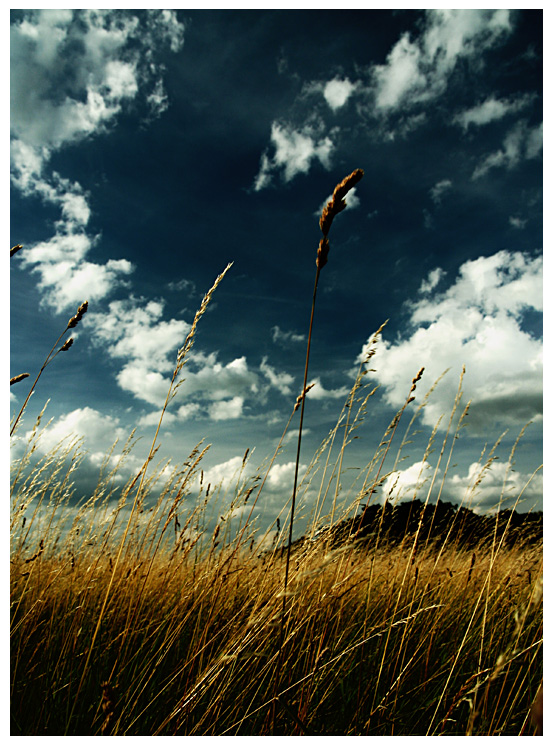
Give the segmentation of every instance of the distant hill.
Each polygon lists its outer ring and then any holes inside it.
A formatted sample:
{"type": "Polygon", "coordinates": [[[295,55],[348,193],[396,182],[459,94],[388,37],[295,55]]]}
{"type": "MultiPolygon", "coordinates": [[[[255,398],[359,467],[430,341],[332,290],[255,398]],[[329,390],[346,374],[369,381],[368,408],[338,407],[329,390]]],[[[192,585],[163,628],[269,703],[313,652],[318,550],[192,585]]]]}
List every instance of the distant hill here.
{"type": "Polygon", "coordinates": [[[468,550],[492,545],[495,537],[496,542],[502,538],[504,547],[540,545],[543,540],[543,512],[520,513],[514,510],[505,509],[494,515],[479,515],[470,509],[447,502],[425,505],[419,500],[391,505],[372,504],[362,508],[362,513],[351,519],[339,522],[332,527],[322,527],[311,540],[328,539],[332,548],[339,546],[350,540],[362,541],[370,545],[378,540],[379,544],[398,545],[406,539],[411,544],[421,523],[418,541],[419,545],[427,543],[439,547],[446,538],[449,545],[468,550]]]}

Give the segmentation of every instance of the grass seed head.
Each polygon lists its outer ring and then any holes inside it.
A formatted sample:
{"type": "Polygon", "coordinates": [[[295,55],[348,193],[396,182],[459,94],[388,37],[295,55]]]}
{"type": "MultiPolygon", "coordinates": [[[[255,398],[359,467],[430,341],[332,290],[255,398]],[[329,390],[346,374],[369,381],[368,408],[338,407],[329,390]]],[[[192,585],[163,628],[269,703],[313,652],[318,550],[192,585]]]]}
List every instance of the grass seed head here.
{"type": "Polygon", "coordinates": [[[16,383],[21,381],[26,378],[29,377],[29,373],[22,373],[20,374],[15,376],[10,379],[10,385],[12,385],[16,383]]]}
{"type": "Polygon", "coordinates": [[[346,207],[345,197],[350,190],[360,181],[364,174],[363,169],[357,169],[341,181],[335,188],[332,197],[324,208],[319,222],[320,228],[324,236],[328,236],[329,230],[335,215],[344,210],[346,207]]]}
{"type": "Polygon", "coordinates": [[[77,313],[69,321],[67,327],[69,328],[73,328],[79,323],[83,316],[87,312],[88,306],[88,301],[84,301],[79,307],[77,313]]]}

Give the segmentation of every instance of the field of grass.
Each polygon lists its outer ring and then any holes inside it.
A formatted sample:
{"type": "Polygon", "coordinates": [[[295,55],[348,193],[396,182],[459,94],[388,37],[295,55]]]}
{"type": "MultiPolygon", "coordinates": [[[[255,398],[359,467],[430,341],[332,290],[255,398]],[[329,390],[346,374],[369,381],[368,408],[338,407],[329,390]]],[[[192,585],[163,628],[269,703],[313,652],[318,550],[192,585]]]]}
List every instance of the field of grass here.
{"type": "MultiPolygon", "coordinates": [[[[309,354],[308,340],[304,385],[292,415],[301,417],[294,489],[280,516],[263,536],[251,516],[274,460],[265,463],[254,476],[238,477],[229,510],[213,521],[208,511],[218,485],[203,482],[203,442],[168,477],[155,462],[163,413],[144,465],[124,486],[115,488],[126,457],[112,464],[108,452],[96,489],[76,506],[73,481],[82,454],[75,442],[64,442],[40,459],[41,420],[29,436],[25,453],[12,463],[11,514],[11,735],[335,735],[519,735],[539,732],[536,705],[542,680],[542,520],[534,519],[526,533],[513,513],[499,511],[467,534],[467,509],[447,508],[445,521],[431,502],[440,501],[441,484],[432,482],[425,500],[402,505],[401,520],[390,521],[393,503],[370,513],[371,496],[398,463],[388,464],[390,446],[402,417],[412,402],[419,376],[414,378],[404,406],[394,418],[369,463],[362,463],[348,498],[337,501],[344,453],[372,397],[361,368],[339,419],[301,479],[298,472],[309,354]],[[318,495],[301,539],[293,539],[293,524],[304,491],[318,481],[318,495]]],[[[362,174],[343,180],[322,215],[313,309],[320,272],[329,256],[328,231],[346,193],[362,174]]],[[[223,273],[207,295],[179,354],[163,412],[175,393],[199,321],[223,273]]],[[[84,302],[54,346],[34,384],[56,354],[72,345],[62,337],[81,320],[87,308],[84,302]]],[[[458,429],[446,429],[439,457],[446,480],[458,429]]],[[[480,479],[494,458],[493,447],[482,463],[480,479]]],[[[455,403],[459,428],[464,418],[459,396],[455,403]]],[[[466,498],[469,505],[478,485],[478,477],[466,498]]],[[[440,449],[437,429],[430,444],[440,449]]]]}

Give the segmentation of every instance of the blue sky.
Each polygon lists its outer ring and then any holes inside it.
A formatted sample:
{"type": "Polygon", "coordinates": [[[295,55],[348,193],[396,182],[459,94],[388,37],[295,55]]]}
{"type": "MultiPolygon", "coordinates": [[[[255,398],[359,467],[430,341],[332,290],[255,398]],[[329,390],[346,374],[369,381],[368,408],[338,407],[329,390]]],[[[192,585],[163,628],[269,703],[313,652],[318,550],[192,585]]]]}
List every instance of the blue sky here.
{"type": "MultiPolygon", "coordinates": [[[[448,369],[417,418],[417,431],[403,461],[386,463],[382,473],[391,472],[379,495],[393,487],[396,498],[425,497],[434,469],[464,365],[462,408],[470,400],[469,414],[455,447],[452,474],[440,497],[460,504],[476,478],[482,453],[507,431],[472,505],[483,511],[496,504],[502,492],[507,506],[542,462],[542,12],[506,10],[196,10],[186,11],[12,10],[11,15],[11,243],[25,246],[11,260],[11,375],[29,371],[31,377],[11,388],[11,412],[17,412],[50,346],[85,298],[90,308],[74,335],[75,344],[44,372],[14,442],[16,454],[47,398],[51,423],[43,439],[45,449],[70,432],[84,438],[83,482],[93,481],[104,453],[136,427],[141,438],[125,467],[135,469],[150,444],[177,356],[205,292],[229,262],[233,262],[200,324],[177,396],[171,403],[163,423],[160,455],[180,463],[201,438],[212,445],[204,461],[206,477],[228,479],[238,470],[249,447],[248,474],[273,453],[301,388],[321,210],[338,182],[357,167],[365,174],[331,228],[329,261],[320,275],[309,378],[316,383],[306,403],[302,469],[334,426],[373,333],[387,320],[364,383],[375,390],[345,464],[345,480],[366,466],[421,366],[426,368],[408,417],[435,381],[448,369]],[[511,469],[506,471],[512,444],[530,420],[511,469]],[[436,452],[420,465],[434,426],[436,452]]],[[[297,420],[268,482],[262,518],[272,518],[291,493],[297,420]]],[[[541,474],[526,488],[520,508],[542,508],[541,474]]]]}

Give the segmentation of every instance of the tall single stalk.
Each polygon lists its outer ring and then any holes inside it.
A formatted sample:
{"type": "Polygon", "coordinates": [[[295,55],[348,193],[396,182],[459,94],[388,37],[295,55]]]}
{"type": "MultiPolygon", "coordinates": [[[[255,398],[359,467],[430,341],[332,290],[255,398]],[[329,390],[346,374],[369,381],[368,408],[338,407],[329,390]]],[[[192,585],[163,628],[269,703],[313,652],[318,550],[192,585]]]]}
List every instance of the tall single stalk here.
{"type": "MultiPolygon", "coordinates": [[[[303,385],[301,396],[301,408],[291,508],[285,570],[284,588],[282,594],[282,610],[281,614],[279,647],[275,683],[275,699],[278,693],[282,663],[282,651],[284,636],[287,591],[295,509],[298,483],[299,466],[307,384],[308,371],[314,314],[318,284],[321,270],[327,264],[329,248],[328,234],[334,217],[346,208],[345,196],[361,179],[365,173],[362,169],[356,169],[339,184],[334,189],[333,195],[324,208],[319,221],[319,225],[323,235],[317,251],[316,270],[308,335],[303,385]]],[[[277,710],[273,707],[273,736],[277,710]]]]}

